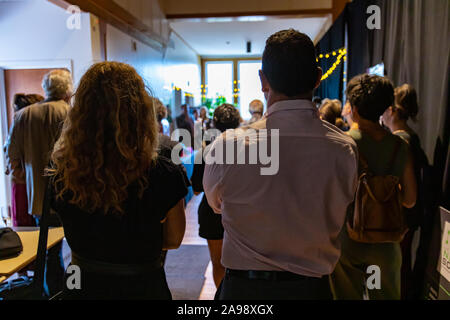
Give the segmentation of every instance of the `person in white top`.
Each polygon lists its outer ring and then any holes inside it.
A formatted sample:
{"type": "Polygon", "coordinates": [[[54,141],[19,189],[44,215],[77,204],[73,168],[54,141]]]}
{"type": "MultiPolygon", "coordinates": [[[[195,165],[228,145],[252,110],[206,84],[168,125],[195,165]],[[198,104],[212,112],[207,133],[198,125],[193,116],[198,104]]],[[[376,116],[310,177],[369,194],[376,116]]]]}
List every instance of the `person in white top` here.
{"type": "Polygon", "coordinates": [[[216,213],[221,213],[224,231],[222,263],[226,269],[226,275],[216,295],[216,299],[332,299],[327,275],[332,273],[340,255],[338,236],[344,224],[347,207],[353,201],[357,178],[357,149],[353,140],[334,126],[320,119],[316,107],[312,102],[313,90],[319,85],[322,73],[317,64],[313,42],[303,33],[291,29],[278,32],[268,38],[263,55],[260,76],[268,110],[263,118],[249,126],[226,132],[214,141],[210,152],[204,157],[220,161],[207,161],[203,182],[206,196],[210,205],[216,213]],[[231,163],[227,160],[239,159],[244,154],[251,155],[255,144],[258,148],[258,161],[231,163]],[[228,149],[224,148],[224,159],[220,159],[222,144],[237,144],[241,152],[229,158],[228,149]]]}

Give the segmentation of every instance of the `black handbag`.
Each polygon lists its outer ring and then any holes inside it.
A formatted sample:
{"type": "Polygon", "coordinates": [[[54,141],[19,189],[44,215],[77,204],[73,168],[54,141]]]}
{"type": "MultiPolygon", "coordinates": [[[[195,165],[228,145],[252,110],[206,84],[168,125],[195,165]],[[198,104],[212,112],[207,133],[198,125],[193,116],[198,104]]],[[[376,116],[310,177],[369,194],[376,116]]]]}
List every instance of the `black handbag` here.
{"type": "Polygon", "coordinates": [[[46,262],[49,219],[50,210],[51,184],[48,183],[44,197],[43,210],[40,224],[37,254],[35,264],[34,275],[32,279],[25,277],[21,277],[17,279],[7,281],[0,284],[0,300],[41,300],[50,299],[45,295],[44,286],[45,266],[46,262]]]}
{"type": "Polygon", "coordinates": [[[10,228],[0,228],[0,260],[10,258],[16,256],[22,252],[23,248],[21,240],[17,233],[10,228]]]}

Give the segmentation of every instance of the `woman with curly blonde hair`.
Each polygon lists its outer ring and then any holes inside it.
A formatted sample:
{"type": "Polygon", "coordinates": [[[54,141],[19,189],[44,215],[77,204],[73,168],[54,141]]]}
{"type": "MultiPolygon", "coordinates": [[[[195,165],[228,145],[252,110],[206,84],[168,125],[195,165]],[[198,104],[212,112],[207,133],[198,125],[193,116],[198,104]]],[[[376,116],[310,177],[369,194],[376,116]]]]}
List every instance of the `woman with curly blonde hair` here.
{"type": "Polygon", "coordinates": [[[157,157],[158,134],[155,110],[152,99],[147,92],[143,80],[131,66],[116,62],[101,62],[93,65],[83,76],[74,97],[74,105],[65,121],[61,136],[55,146],[52,156],[52,167],[49,171],[53,184],[52,206],[61,218],[68,243],[72,251],[72,264],[79,266],[82,272],[81,290],[65,290],[68,298],[109,299],[170,299],[171,296],[159,258],[162,249],[177,249],[181,243],[185,230],[184,197],[187,193],[186,178],[183,171],[165,158],[157,157]]]}

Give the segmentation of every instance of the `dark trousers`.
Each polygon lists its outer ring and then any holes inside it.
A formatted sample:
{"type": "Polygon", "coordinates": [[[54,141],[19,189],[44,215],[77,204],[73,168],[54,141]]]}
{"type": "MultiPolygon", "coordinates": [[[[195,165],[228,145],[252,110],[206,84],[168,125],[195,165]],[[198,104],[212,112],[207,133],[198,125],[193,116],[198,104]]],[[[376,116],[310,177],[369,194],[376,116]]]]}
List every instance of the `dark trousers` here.
{"type": "MultiPolygon", "coordinates": [[[[54,246],[47,251],[45,271],[44,282],[44,289],[47,296],[51,297],[55,295],[63,290],[64,278],[64,263],[62,251],[62,242],[59,242],[54,246]]],[[[49,214],[49,227],[61,227],[62,225],[57,215],[55,214],[49,214]]],[[[36,217],[36,225],[40,227],[40,217],[36,217]]]]}
{"type": "Polygon", "coordinates": [[[228,274],[226,274],[216,293],[215,300],[332,300],[332,296],[328,276],[323,276],[322,278],[304,277],[293,280],[259,280],[245,278],[228,274]]]}

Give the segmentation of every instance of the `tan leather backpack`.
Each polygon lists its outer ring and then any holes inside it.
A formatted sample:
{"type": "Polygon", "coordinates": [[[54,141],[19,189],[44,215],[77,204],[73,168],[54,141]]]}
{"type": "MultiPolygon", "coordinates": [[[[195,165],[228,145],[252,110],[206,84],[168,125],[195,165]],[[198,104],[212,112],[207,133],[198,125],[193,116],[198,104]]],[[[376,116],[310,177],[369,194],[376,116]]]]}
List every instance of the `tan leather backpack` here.
{"type": "MultiPolygon", "coordinates": [[[[369,170],[366,159],[360,154],[359,161],[360,173],[355,197],[353,214],[347,221],[347,229],[349,237],[356,242],[370,243],[401,242],[408,229],[402,205],[400,179],[392,175],[373,175],[369,170]]],[[[400,141],[398,141],[395,147],[389,166],[392,170],[400,145],[400,141]]]]}

